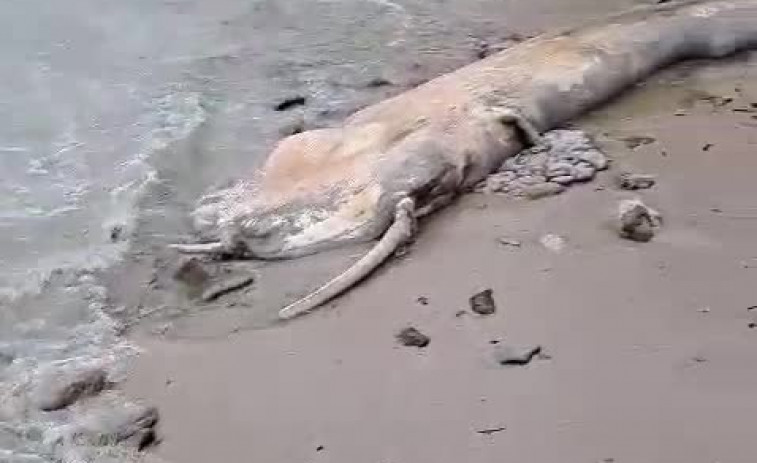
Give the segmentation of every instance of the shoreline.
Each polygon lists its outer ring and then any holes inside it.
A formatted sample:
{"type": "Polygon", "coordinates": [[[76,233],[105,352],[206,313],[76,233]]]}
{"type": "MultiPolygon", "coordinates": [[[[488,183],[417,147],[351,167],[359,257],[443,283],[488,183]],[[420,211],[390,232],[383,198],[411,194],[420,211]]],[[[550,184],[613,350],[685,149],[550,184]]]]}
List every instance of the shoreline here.
{"type": "Polygon", "coordinates": [[[561,195],[534,201],[516,201],[496,196],[469,194],[425,222],[408,255],[395,259],[354,290],[318,311],[279,326],[224,335],[218,327],[233,326],[221,310],[186,319],[172,340],[136,332],[132,338],[147,350],[132,366],[125,390],[131,396],[148,399],[161,409],[161,444],[154,452],[168,461],[203,462],[222,458],[226,461],[475,461],[584,462],[588,461],[747,462],[752,458],[750,429],[757,424],[757,371],[752,290],[757,264],[757,250],[752,239],[757,223],[757,182],[752,181],[756,166],[757,119],[734,109],[757,101],[757,52],[729,60],[674,66],[578,122],[614,161],[610,170],[588,184],[572,187],[561,195]],[[622,240],[608,227],[619,199],[637,196],[664,214],[661,232],[648,244],[622,240]],[[502,367],[493,360],[494,343],[518,346],[540,344],[546,355],[523,367],[502,367]],[[613,176],[625,169],[657,175],[658,184],[650,190],[623,193],[613,186],[613,176]],[[494,315],[459,314],[474,293],[491,287],[499,309],[494,315]],[[395,333],[410,325],[430,336],[430,344],[421,349],[398,345],[395,333]],[[548,233],[565,238],[565,250],[554,253],[539,242],[548,233]],[[709,96],[735,98],[732,103],[718,107],[709,96]],[[628,137],[649,137],[651,142],[633,147],[628,137]],[[520,247],[502,246],[498,238],[520,241],[520,247]],[[194,336],[214,332],[213,339],[194,336]]]}

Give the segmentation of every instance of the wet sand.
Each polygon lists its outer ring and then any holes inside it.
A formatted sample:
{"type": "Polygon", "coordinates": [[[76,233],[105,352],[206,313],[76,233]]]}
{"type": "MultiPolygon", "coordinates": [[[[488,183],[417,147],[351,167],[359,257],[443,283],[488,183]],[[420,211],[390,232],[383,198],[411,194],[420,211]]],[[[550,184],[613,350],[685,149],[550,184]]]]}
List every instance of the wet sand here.
{"type": "MultiPolygon", "coordinates": [[[[673,68],[580,121],[613,160],[612,168],[593,182],[572,188],[557,197],[522,202],[498,196],[469,195],[424,223],[410,254],[395,260],[329,307],[287,324],[208,338],[177,336],[170,339],[142,333],[133,335],[147,351],[134,364],[126,391],[160,406],[162,442],[155,452],[165,460],[186,463],[215,461],[314,462],[489,462],[582,463],[587,462],[746,463],[754,461],[753,436],[757,420],[757,335],[754,285],[757,280],[757,109],[757,54],[714,63],[693,63],[673,68]],[[636,194],[664,214],[664,227],[650,244],[621,240],[609,225],[619,199],[637,195],[616,189],[612,176],[625,169],[659,175],[656,187],[636,194]],[[547,355],[524,367],[501,367],[493,359],[494,342],[518,345],[540,344],[547,355]],[[499,310],[489,317],[469,313],[468,297],[484,288],[492,288],[499,310]],[[422,349],[399,346],[394,334],[410,324],[430,336],[432,342],[422,349]],[[562,252],[547,250],[538,240],[548,232],[565,238],[562,252]],[[656,141],[631,149],[622,139],[631,136],[649,136],[656,141]],[[728,105],[714,106],[707,95],[734,98],[728,105]],[[501,245],[500,237],[520,241],[521,247],[501,245]]],[[[232,326],[222,312],[184,320],[184,333],[222,333],[218,326],[232,326]]]]}

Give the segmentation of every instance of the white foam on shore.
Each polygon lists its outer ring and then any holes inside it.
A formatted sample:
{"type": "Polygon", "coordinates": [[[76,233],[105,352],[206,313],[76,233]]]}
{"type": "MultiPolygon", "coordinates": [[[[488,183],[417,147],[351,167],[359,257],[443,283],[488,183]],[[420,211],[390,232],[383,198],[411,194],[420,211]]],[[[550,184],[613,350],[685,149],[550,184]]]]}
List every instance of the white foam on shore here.
{"type": "MultiPolygon", "coordinates": [[[[127,361],[139,353],[139,349],[121,336],[122,326],[106,313],[107,289],[97,282],[96,273],[117,263],[129,246],[128,241],[110,242],[108,230],[116,225],[126,232],[133,226],[140,198],[158,177],[150,160],[174,143],[187,137],[206,120],[206,114],[201,104],[201,95],[190,92],[175,92],[156,99],[147,113],[132,127],[143,134],[137,138],[138,148],[132,157],[114,167],[117,186],[110,189],[106,216],[102,222],[102,236],[93,236],[88,247],[41,257],[36,266],[10,280],[15,284],[0,288],[0,299],[3,304],[0,319],[5,326],[0,330],[0,354],[11,361],[0,365],[0,460],[11,455],[14,460],[45,461],[52,453],[42,437],[67,424],[58,415],[42,412],[31,406],[27,394],[46,369],[75,369],[87,366],[104,368],[113,382],[124,378],[127,361]],[[8,442],[13,442],[11,449],[2,448],[8,442]],[[58,317],[66,321],[57,326],[58,317]]],[[[110,461],[104,456],[95,461],[110,461]]]]}

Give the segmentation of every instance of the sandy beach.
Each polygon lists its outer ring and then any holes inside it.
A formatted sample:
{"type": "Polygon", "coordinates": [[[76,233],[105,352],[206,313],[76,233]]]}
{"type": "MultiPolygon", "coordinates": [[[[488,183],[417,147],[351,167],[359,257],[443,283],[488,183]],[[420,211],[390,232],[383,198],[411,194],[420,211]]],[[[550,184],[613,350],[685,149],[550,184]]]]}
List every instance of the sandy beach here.
{"type": "MultiPolygon", "coordinates": [[[[238,313],[256,310],[256,301],[282,299],[297,263],[267,272],[250,290],[250,307],[208,311],[178,320],[170,332],[136,328],[131,337],[146,351],[134,362],[126,387],[128,394],[159,406],[161,443],[152,452],[174,463],[239,462],[402,462],[653,463],[754,463],[753,435],[757,420],[757,321],[755,286],[757,271],[757,53],[716,62],[688,63],[671,68],[577,122],[612,160],[611,168],[593,181],[552,197],[531,201],[473,193],[422,223],[420,234],[405,256],[395,259],[354,290],[315,313],[285,324],[247,330],[238,313]],[[639,196],[665,217],[660,233],[648,244],[621,239],[611,226],[620,199],[639,196]],[[543,347],[543,354],[525,366],[500,366],[494,359],[494,350],[502,345],[543,347]],[[647,191],[619,191],[613,177],[624,170],[657,175],[657,184],[647,191]],[[467,299],[487,287],[492,289],[498,312],[487,316],[471,313],[467,299]],[[431,337],[425,348],[401,346],[394,335],[410,325],[431,337]],[[549,233],[563,238],[562,250],[549,249],[540,242],[549,233]],[[633,137],[648,137],[643,144],[634,143],[633,137]]],[[[365,249],[358,247],[305,261],[308,287],[321,282],[365,249]]]]}

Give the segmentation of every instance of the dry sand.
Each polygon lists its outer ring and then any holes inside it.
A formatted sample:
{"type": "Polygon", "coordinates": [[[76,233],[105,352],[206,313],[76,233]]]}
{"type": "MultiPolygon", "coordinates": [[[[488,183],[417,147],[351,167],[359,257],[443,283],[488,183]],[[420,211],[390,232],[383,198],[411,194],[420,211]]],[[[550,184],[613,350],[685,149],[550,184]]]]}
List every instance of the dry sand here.
{"type": "MultiPolygon", "coordinates": [[[[588,463],[592,462],[697,463],[752,463],[757,460],[753,439],[757,425],[757,330],[749,327],[757,318],[757,292],[757,112],[732,111],[757,102],[757,54],[715,63],[691,63],[660,74],[646,84],[580,121],[614,160],[612,169],[590,184],[571,188],[561,196],[523,202],[496,196],[470,195],[425,223],[408,256],[394,261],[328,308],[287,324],[203,340],[135,335],[147,351],[133,366],[127,392],[157,404],[162,414],[160,456],[172,462],[370,462],[374,463],[471,462],[588,463]],[[618,238],[609,225],[619,199],[634,196],[613,187],[612,176],[624,169],[659,175],[657,186],[638,195],[662,212],[666,224],[651,243],[635,243],[618,238]],[[501,367],[493,359],[494,341],[516,345],[540,344],[547,355],[524,367],[501,367]],[[493,316],[459,315],[473,293],[491,287],[499,309],[493,316]],[[394,335],[409,324],[432,337],[424,349],[399,346],[394,335]],[[549,251],[538,240],[548,232],[565,238],[563,252],[549,251]],[[621,139],[631,136],[651,136],[657,141],[631,149],[621,139]],[[707,101],[707,93],[735,100],[720,108],[707,101]],[[499,237],[520,241],[521,247],[501,245],[499,237]]],[[[185,333],[219,332],[225,316],[220,312],[184,322],[185,333]]]]}

